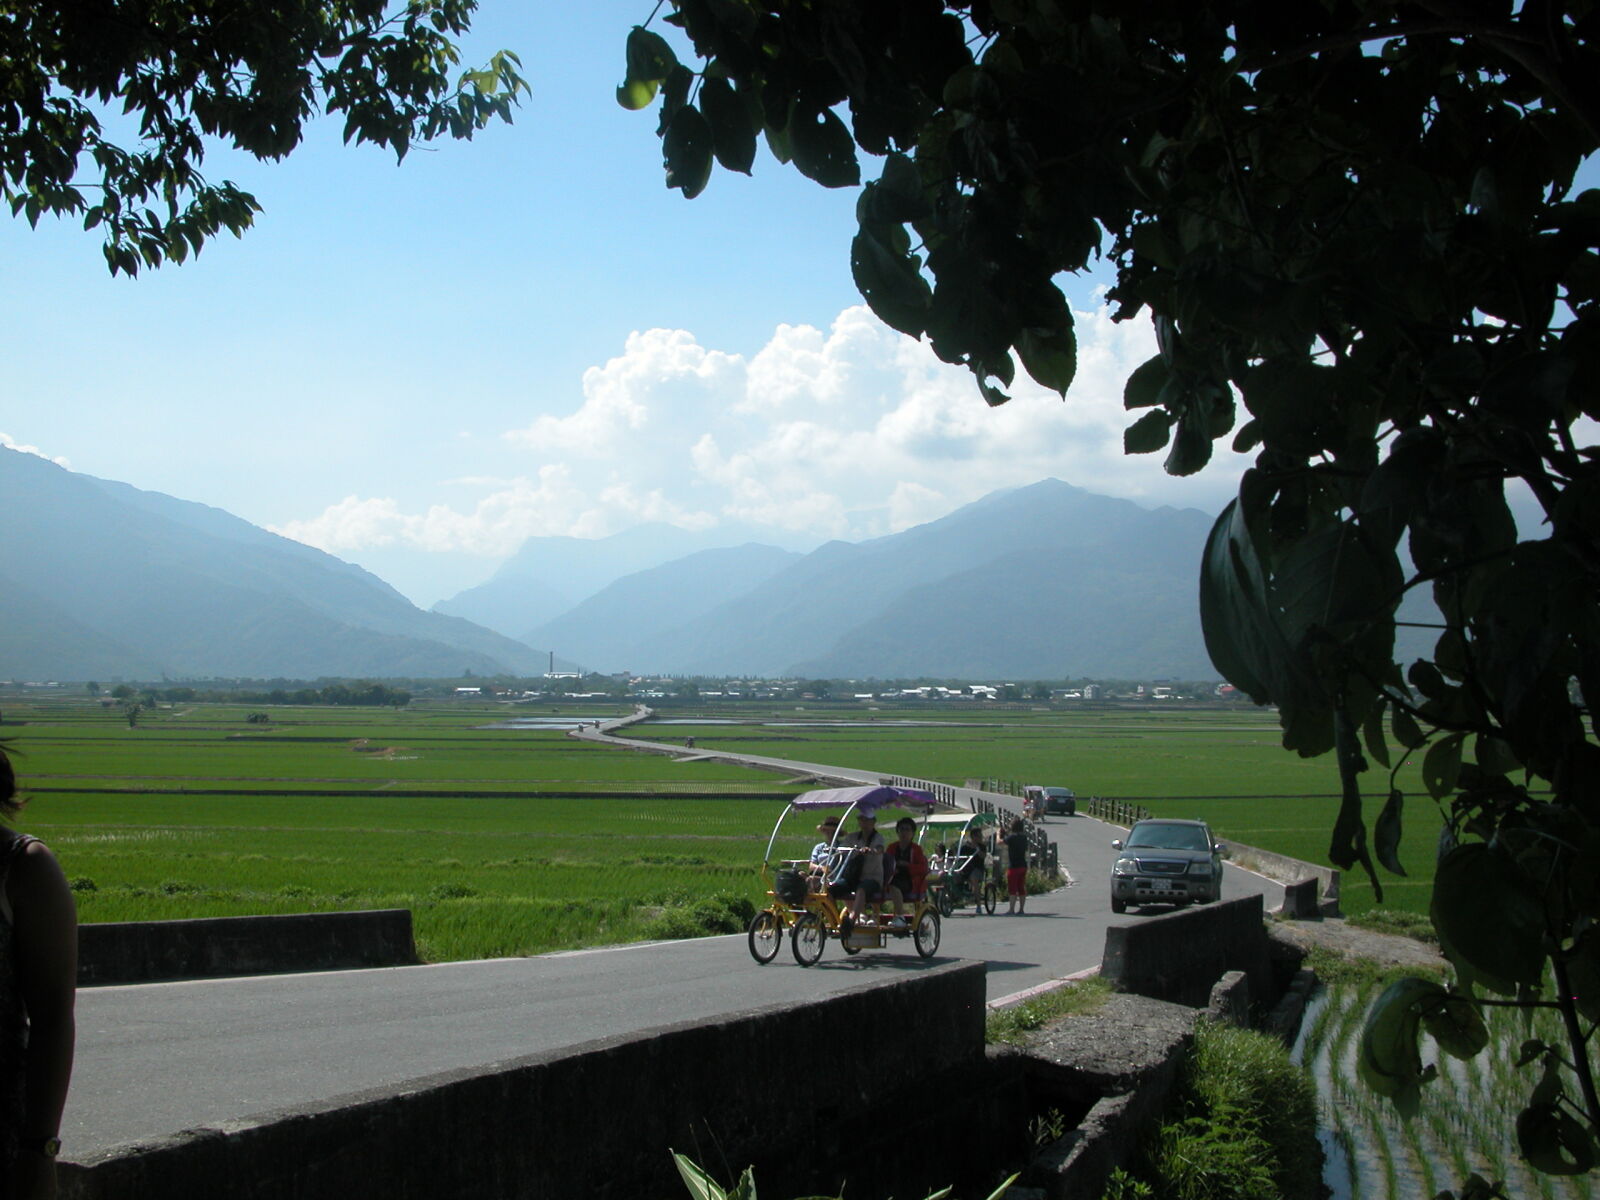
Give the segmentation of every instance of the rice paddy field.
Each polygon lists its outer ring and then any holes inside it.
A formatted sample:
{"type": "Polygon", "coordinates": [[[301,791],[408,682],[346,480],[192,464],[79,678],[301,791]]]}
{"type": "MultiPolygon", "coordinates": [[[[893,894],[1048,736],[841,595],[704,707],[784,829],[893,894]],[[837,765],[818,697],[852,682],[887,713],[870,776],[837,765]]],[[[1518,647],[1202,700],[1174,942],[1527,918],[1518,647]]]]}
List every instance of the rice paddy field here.
{"type": "MultiPolygon", "coordinates": [[[[782,799],[799,788],[776,777],[724,765],[604,750],[564,737],[569,720],[548,728],[494,729],[507,712],[494,707],[385,710],[275,707],[265,725],[250,723],[245,708],[195,704],[146,712],[131,730],[120,713],[85,704],[20,705],[6,704],[4,729],[28,803],[17,824],[52,845],[76,890],[81,920],[95,922],[396,907],[413,909],[419,950],[427,960],[490,957],[637,940],[666,933],[661,920],[710,897],[759,895],[756,869],[782,799]]],[[[586,720],[618,712],[585,711],[586,720]]]]}
{"type": "MultiPolygon", "coordinates": [[[[404,710],[180,705],[147,711],[131,729],[120,712],[83,699],[4,704],[4,727],[29,804],[17,824],[51,843],[73,883],[84,922],[394,907],[413,909],[420,952],[430,960],[525,954],[726,927],[730,909],[763,894],[757,868],[783,800],[805,785],[785,776],[699,760],[595,747],[564,736],[574,720],[620,715],[621,709],[561,713],[481,703],[414,704],[404,710]]],[[[890,773],[956,784],[979,779],[1051,784],[1140,802],[1159,814],[1206,817],[1222,837],[1322,862],[1335,804],[1332,759],[1302,761],[1282,751],[1271,715],[1250,709],[920,712],[740,708],[737,724],[704,712],[633,726],[634,736],[890,773]]],[[[1415,799],[1402,857],[1415,873],[1386,887],[1386,907],[1423,908],[1437,822],[1430,803],[1415,799]]],[[[1346,874],[1345,908],[1357,912],[1372,903],[1371,887],[1346,874]]],[[[810,832],[797,826],[779,855],[809,850],[810,832]]],[[[1070,865],[1073,822],[1054,821],[1070,865]]]]}
{"type": "Polygon", "coordinates": [[[1534,1037],[1558,1045],[1564,1041],[1558,1016],[1548,1009],[1530,1013],[1495,1007],[1485,1012],[1492,1048],[1466,1061],[1441,1053],[1428,1035],[1422,1037],[1422,1060],[1438,1065],[1439,1077],[1423,1087],[1419,1115],[1403,1121],[1388,1101],[1368,1090],[1358,1077],[1356,1063],[1365,1014],[1388,981],[1388,974],[1344,977],[1331,970],[1332,983],[1323,989],[1310,1010],[1295,1053],[1317,1082],[1328,1167],[1326,1178],[1338,1196],[1361,1200],[1408,1200],[1460,1188],[1473,1173],[1505,1183],[1505,1195],[1541,1200],[1584,1200],[1595,1195],[1592,1176],[1550,1176],[1530,1169],[1519,1153],[1512,1116],[1526,1104],[1537,1077],[1537,1065],[1518,1069],[1509,1053],[1496,1053],[1534,1037]]]}

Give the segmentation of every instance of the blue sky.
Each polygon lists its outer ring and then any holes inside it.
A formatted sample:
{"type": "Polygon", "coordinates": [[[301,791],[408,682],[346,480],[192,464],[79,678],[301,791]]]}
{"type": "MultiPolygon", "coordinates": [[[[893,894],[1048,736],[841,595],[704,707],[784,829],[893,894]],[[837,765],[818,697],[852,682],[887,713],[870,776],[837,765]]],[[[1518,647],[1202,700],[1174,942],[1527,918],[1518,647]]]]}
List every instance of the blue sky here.
{"type": "Polygon", "coordinates": [[[854,191],[825,191],[761,153],[752,179],[720,172],[694,202],[664,188],[654,111],[627,113],[614,103],[626,34],[652,4],[603,0],[577,5],[484,0],[462,62],[475,67],[501,46],[519,52],[532,90],[509,127],[415,151],[400,165],[378,148],[342,146],[337,119],[315,123],[301,149],[276,165],[214,151],[204,171],[253,191],[265,210],[241,241],[225,235],[188,263],[115,280],[105,271],[98,238],[71,223],[0,221],[0,443],[28,447],[80,471],[216,506],[370,568],[424,606],[483,580],[528,535],[602,536],[650,519],[744,535],[754,526],[793,546],[882,535],[937,517],[994,490],[1054,476],[1101,493],[1216,511],[1231,493],[1240,464],[1227,455],[1197,480],[1169,480],[1156,456],[1122,456],[1121,379],[1154,350],[1146,321],[1113,327],[1096,299],[1103,276],[1066,283],[1080,322],[1080,379],[1067,401],[1024,386],[1004,410],[987,410],[968,376],[870,318],[849,278],[854,191]]]}

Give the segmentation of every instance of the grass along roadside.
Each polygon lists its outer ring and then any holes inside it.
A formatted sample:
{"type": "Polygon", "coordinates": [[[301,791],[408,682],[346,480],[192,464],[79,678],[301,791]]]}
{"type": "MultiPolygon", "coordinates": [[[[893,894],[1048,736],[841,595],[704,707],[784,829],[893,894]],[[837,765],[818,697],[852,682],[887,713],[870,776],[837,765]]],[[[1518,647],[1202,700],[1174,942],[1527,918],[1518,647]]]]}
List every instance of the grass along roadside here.
{"type": "Polygon", "coordinates": [[[1064,1017],[1091,1015],[1103,1007],[1113,990],[1109,982],[1095,975],[1044,991],[1016,1004],[990,1010],[986,1016],[985,1043],[1019,1045],[1025,1042],[1029,1033],[1064,1017]]]}

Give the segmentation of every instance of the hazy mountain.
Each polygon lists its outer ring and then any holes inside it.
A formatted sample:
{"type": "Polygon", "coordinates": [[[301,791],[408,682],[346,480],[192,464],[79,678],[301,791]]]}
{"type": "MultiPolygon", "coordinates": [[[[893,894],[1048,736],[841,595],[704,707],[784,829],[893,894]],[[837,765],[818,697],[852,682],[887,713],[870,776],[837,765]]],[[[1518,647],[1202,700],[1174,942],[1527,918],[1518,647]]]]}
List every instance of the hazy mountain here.
{"type": "Polygon", "coordinates": [[[1131,502],[1098,496],[1054,479],[993,494],[932,523],[860,544],[830,543],[690,626],[675,630],[659,644],[661,669],[688,673],[817,674],[876,677],[955,673],[988,678],[1014,670],[1030,677],[1081,675],[1092,661],[1101,675],[1212,675],[1199,633],[1196,588],[1199,554],[1212,519],[1197,510],[1145,509],[1131,502]]]}
{"type": "Polygon", "coordinates": [[[527,539],[487,582],[434,605],[432,611],[462,617],[516,639],[554,620],[622,578],[706,550],[727,548],[731,543],[768,542],[792,551],[794,536],[779,531],[743,526],[720,526],[712,531],[689,531],[664,523],[646,523],[604,538],[536,537],[527,539]]]}
{"type": "Polygon", "coordinates": [[[0,536],[5,597],[0,603],[0,676],[71,678],[406,676],[543,671],[548,660],[536,650],[468,622],[418,610],[385,583],[360,568],[296,542],[271,534],[220,510],[72,472],[32,455],[0,448],[0,510],[7,514],[0,536]]]}
{"type": "Polygon", "coordinates": [[[709,547],[705,537],[667,524],[649,523],[600,539],[557,536],[528,538],[488,581],[435,604],[432,611],[464,618],[514,638],[555,618],[622,577],[709,547]]]}
{"type": "Polygon", "coordinates": [[[844,633],[827,654],[792,664],[788,673],[806,677],[947,677],[1025,679],[1075,677],[1135,679],[1217,677],[1202,642],[1198,617],[1198,564],[1205,533],[1167,530],[1124,546],[1021,550],[941,580],[936,586],[901,595],[879,614],[844,633]]]}
{"type": "Polygon", "coordinates": [[[521,640],[531,644],[552,646],[565,658],[597,669],[629,670],[629,663],[657,657],[660,638],[676,628],[699,620],[729,597],[747,592],[803,557],[795,552],[753,543],[744,546],[702,551],[657,567],[631,574],[613,583],[558,618],[526,633],[521,640]]]}

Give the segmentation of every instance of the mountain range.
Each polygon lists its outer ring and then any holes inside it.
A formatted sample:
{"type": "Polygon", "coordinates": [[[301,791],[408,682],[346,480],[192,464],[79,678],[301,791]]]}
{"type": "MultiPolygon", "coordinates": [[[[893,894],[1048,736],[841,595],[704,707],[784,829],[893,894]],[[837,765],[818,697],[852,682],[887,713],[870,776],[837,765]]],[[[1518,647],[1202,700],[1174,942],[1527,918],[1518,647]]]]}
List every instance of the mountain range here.
{"type": "Polygon", "coordinates": [[[325,553],[263,530],[224,511],[67,470],[38,456],[0,447],[0,676],[19,679],[314,678],[326,676],[385,678],[543,672],[547,654],[459,618],[419,610],[381,579],[325,553]]]}
{"type": "Polygon", "coordinates": [[[616,581],[558,619],[533,628],[527,636],[595,669],[674,674],[894,678],[1215,677],[1199,634],[1197,567],[1212,518],[1195,509],[1147,509],[1052,480],[987,496],[934,522],[861,543],[831,542],[806,555],[784,555],[768,547],[748,546],[690,557],[616,581]]]}
{"type": "Polygon", "coordinates": [[[0,448],[0,677],[69,679],[412,677],[541,673],[550,665],[639,674],[862,678],[1212,678],[1198,623],[1196,568],[1212,518],[1195,509],[1145,508],[1053,480],[995,493],[928,524],[860,543],[830,542],[806,554],[757,542],[707,547],[707,535],[651,525],[606,539],[532,538],[490,581],[423,612],[370,572],[213,508],[77,473],[32,455],[0,448]]]}

